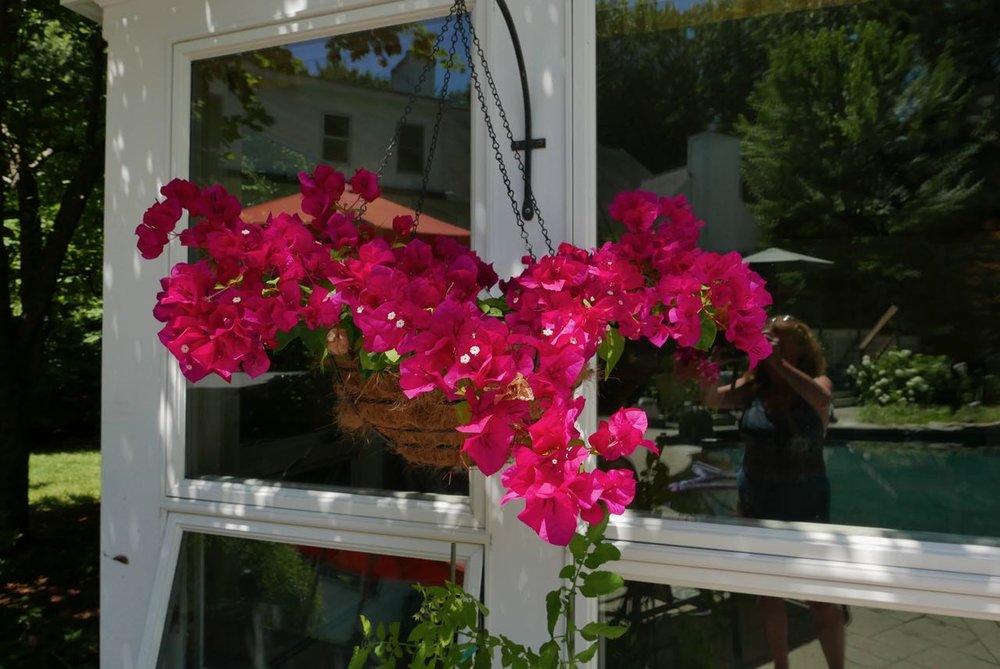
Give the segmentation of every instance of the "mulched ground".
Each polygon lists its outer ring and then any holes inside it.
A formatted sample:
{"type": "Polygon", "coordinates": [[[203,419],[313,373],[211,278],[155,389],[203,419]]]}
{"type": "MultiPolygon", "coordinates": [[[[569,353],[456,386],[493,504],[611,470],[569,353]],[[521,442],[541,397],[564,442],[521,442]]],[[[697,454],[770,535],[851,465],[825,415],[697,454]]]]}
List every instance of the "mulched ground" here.
{"type": "Polygon", "coordinates": [[[99,548],[99,503],[86,503],[77,505],[33,510],[31,535],[18,542],[12,553],[0,559],[0,669],[27,667],[34,669],[63,668],[84,669],[98,666],[99,604],[98,562],[99,548]]]}

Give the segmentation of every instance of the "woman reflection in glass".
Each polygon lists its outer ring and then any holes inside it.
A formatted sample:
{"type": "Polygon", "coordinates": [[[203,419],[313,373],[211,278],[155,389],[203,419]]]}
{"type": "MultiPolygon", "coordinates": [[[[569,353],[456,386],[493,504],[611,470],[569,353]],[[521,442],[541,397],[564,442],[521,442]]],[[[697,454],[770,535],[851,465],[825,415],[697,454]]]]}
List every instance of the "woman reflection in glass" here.
{"type": "MultiPolygon", "coordinates": [[[[828,522],[830,507],[830,488],[823,457],[823,443],[830,414],[832,383],[825,374],[826,364],[819,342],[805,323],[787,315],[770,318],[765,331],[774,349],[772,355],[733,384],[708,390],[704,402],[710,407],[744,410],[738,427],[746,448],[738,477],[739,512],[742,517],[787,521],[828,522]]],[[[819,641],[830,669],[843,669],[845,660],[844,620],[841,607],[835,604],[810,602],[819,641]]],[[[765,635],[776,669],[788,668],[788,625],[784,599],[761,596],[760,607],[765,635]]]]}

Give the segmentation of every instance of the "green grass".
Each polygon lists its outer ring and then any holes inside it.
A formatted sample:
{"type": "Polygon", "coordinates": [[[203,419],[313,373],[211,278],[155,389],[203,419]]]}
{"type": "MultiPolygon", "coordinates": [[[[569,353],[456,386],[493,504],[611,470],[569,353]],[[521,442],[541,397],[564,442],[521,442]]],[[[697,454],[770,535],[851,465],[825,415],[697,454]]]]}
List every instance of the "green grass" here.
{"type": "Polygon", "coordinates": [[[1000,422],[1000,406],[965,406],[953,412],[950,407],[942,406],[891,405],[889,406],[865,405],[859,407],[858,417],[862,422],[880,425],[920,425],[934,422],[947,423],[982,424],[1000,422]]]}
{"type": "Polygon", "coordinates": [[[29,502],[34,508],[48,508],[99,501],[100,495],[100,470],[101,460],[99,451],[66,451],[59,452],[32,454],[30,460],[29,502]]]}

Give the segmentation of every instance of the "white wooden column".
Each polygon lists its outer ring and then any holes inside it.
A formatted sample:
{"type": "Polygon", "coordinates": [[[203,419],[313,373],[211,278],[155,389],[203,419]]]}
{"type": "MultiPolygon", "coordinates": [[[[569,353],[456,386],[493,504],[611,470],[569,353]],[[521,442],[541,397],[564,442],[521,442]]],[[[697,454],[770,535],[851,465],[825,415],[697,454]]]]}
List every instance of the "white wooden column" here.
{"type": "MultiPolygon", "coordinates": [[[[570,75],[571,2],[567,0],[508,0],[523,52],[530,90],[533,137],[546,140],[546,148],[532,151],[532,188],[554,246],[569,238],[572,203],[569,190],[572,178],[572,127],[569,101],[572,82],[570,75]]],[[[537,649],[546,639],[545,595],[562,584],[557,574],[567,559],[568,551],[542,542],[537,535],[515,517],[524,508],[521,500],[499,507],[504,491],[497,475],[486,481],[486,523],[490,538],[484,565],[484,600],[491,613],[486,622],[490,631],[537,649]]],[[[474,243],[502,277],[519,273],[525,248],[473,95],[473,116],[477,121],[473,142],[474,170],[483,170],[478,176],[485,185],[484,211],[477,211],[473,234],[474,243]]],[[[496,2],[478,2],[477,25],[515,140],[525,139],[521,85],[510,34],[496,2]]],[[[523,201],[523,181],[494,110],[493,116],[519,207],[523,201]]],[[[536,256],[548,253],[536,219],[525,222],[536,256]]]]}

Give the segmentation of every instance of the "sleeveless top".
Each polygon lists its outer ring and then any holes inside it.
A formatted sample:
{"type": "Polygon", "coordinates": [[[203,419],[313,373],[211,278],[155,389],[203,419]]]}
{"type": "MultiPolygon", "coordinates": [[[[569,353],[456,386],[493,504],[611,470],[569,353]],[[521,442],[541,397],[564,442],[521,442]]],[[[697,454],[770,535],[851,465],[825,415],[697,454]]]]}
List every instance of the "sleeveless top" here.
{"type": "Polygon", "coordinates": [[[756,481],[788,482],[826,476],[823,456],[824,427],[816,410],[800,397],[796,396],[788,407],[769,415],[760,399],[755,397],[740,419],[739,430],[745,446],[742,468],[744,477],[756,481]]]}

